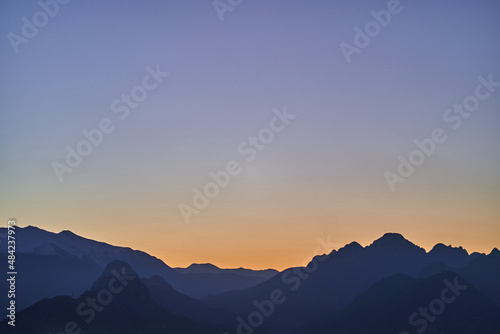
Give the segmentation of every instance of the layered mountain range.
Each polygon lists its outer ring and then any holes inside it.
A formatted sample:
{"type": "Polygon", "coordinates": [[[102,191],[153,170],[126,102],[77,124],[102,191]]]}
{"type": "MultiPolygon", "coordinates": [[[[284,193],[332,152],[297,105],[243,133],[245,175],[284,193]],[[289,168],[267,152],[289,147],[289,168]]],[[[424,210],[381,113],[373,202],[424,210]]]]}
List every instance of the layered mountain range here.
{"type": "MultiPolygon", "coordinates": [[[[210,264],[194,264],[186,268],[172,268],[159,259],[140,251],[110,245],[81,237],[67,231],[52,233],[32,226],[16,229],[16,260],[18,275],[16,301],[18,309],[16,328],[9,326],[6,318],[0,325],[1,333],[58,333],[62,332],[103,333],[308,333],[500,333],[500,252],[495,248],[489,254],[469,253],[464,249],[438,244],[429,252],[407,240],[400,234],[388,233],[365,247],[353,242],[328,254],[314,257],[306,267],[290,268],[278,273],[274,270],[222,269],[210,264]]],[[[6,250],[6,229],[0,229],[0,257],[6,250]]],[[[6,282],[1,282],[0,289],[7,291],[6,282]]]]}

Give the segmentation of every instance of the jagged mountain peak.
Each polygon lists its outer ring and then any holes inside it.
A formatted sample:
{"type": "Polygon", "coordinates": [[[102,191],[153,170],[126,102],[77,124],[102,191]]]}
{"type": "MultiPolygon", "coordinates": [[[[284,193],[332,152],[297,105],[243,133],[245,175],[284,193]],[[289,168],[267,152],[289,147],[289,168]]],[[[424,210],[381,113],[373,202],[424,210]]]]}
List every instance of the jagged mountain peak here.
{"type": "Polygon", "coordinates": [[[468,253],[462,246],[456,247],[454,247],[450,245],[447,246],[442,243],[439,243],[435,245],[429,253],[438,252],[454,253],[468,255],[468,253]]]}
{"type": "Polygon", "coordinates": [[[374,241],[368,248],[379,249],[384,249],[388,248],[395,249],[419,249],[425,252],[423,249],[404,238],[404,236],[398,233],[385,233],[382,237],[374,241]]]}
{"type": "Polygon", "coordinates": [[[358,242],[354,241],[348,244],[338,250],[337,253],[342,254],[346,252],[354,252],[362,250],[363,248],[358,242]]]}

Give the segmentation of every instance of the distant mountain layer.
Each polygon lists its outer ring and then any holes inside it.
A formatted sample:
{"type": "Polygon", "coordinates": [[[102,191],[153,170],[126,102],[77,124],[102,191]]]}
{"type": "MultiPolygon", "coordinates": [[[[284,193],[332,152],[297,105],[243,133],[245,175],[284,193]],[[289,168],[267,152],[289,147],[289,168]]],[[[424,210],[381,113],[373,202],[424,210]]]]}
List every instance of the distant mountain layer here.
{"type": "Polygon", "coordinates": [[[222,269],[210,263],[203,264],[192,264],[186,268],[173,268],[178,272],[184,275],[197,284],[204,286],[209,295],[215,295],[228,291],[245,289],[256,285],[276,275],[278,271],[273,269],[261,270],[253,270],[241,268],[233,269],[222,269]]]}
{"type": "Polygon", "coordinates": [[[173,268],[177,271],[184,274],[222,274],[229,273],[242,276],[255,277],[259,277],[264,279],[268,279],[277,274],[279,272],[275,269],[255,270],[247,269],[243,268],[225,269],[220,268],[214,265],[209,263],[205,263],[201,264],[193,263],[189,267],[185,268],[173,268]]]}

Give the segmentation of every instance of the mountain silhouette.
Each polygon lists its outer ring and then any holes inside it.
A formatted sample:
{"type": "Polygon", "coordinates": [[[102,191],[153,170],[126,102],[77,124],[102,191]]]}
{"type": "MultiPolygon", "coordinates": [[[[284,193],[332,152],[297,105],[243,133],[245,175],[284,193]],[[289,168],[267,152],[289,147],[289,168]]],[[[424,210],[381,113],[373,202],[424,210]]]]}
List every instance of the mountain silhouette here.
{"type": "Polygon", "coordinates": [[[77,299],[65,296],[42,300],[18,313],[15,327],[10,327],[5,319],[0,325],[1,332],[18,333],[25,333],[42,334],[63,332],[69,326],[73,332],[79,329],[84,333],[101,334],[172,333],[223,333],[228,327],[202,322],[171,314],[153,300],[147,287],[141,281],[134,270],[127,263],[115,260],[108,264],[101,275],[93,284],[91,289],[85,292],[77,299]]]}
{"type": "Polygon", "coordinates": [[[219,274],[230,273],[242,276],[255,277],[266,279],[270,278],[278,273],[278,271],[274,269],[256,270],[246,269],[241,267],[239,268],[230,269],[220,268],[210,263],[204,263],[200,264],[194,263],[186,268],[173,268],[177,271],[184,274],[219,274]]]}

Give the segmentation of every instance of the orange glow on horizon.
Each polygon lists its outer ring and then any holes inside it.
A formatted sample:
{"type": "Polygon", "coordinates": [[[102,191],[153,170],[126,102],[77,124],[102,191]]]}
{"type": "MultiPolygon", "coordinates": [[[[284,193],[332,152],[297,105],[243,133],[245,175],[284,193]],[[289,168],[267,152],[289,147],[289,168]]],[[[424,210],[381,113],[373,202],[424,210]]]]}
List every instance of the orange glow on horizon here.
{"type": "MultiPolygon", "coordinates": [[[[379,233],[374,231],[357,234],[354,238],[355,232],[343,231],[342,235],[327,234],[317,237],[307,237],[301,240],[297,237],[286,240],[280,240],[276,243],[262,243],[256,246],[253,241],[246,243],[231,242],[227,244],[222,242],[217,246],[209,242],[183,245],[162,243],[145,234],[141,239],[135,235],[117,234],[110,231],[90,229],[80,229],[72,230],[76,235],[117,246],[128,247],[145,252],[160,259],[171,267],[186,267],[193,263],[211,263],[221,268],[245,268],[259,270],[272,268],[281,271],[287,268],[306,265],[316,254],[327,254],[333,249],[338,249],[353,241],[360,243],[363,247],[367,246],[387,232],[400,233],[408,240],[429,252],[436,243],[441,243],[455,247],[462,246],[470,254],[474,252],[489,254],[493,248],[498,247],[498,237],[491,233],[486,237],[479,234],[471,235],[451,235],[445,230],[441,231],[436,230],[432,236],[421,231],[399,231],[393,228],[379,233]],[[320,244],[334,246],[327,250],[320,244]],[[318,238],[323,241],[318,243],[318,238]]],[[[60,233],[61,229],[53,229],[36,226],[55,233],[60,233]]]]}

